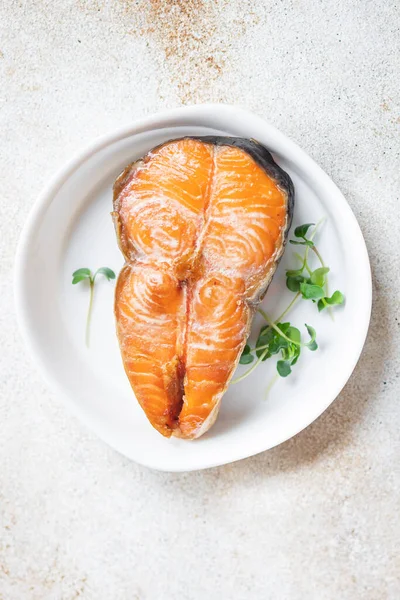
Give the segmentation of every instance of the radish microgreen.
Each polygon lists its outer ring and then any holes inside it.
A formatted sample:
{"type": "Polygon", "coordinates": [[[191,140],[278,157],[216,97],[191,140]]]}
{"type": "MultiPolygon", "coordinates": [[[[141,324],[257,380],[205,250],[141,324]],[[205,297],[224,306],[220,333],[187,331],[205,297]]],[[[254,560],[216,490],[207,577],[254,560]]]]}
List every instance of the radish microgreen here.
{"type": "Polygon", "coordinates": [[[94,286],[97,275],[103,275],[108,281],[115,279],[115,273],[110,268],[106,267],[101,267],[93,274],[91,270],[87,268],[81,268],[75,271],[72,275],[72,284],[76,284],[82,281],[88,281],[89,285],[90,293],[89,304],[86,322],[86,333],[85,338],[87,347],[89,347],[90,335],[90,326],[93,302],[94,292],[94,286]]]}
{"type": "Polygon", "coordinates": [[[344,295],[338,289],[330,297],[328,289],[328,274],[331,270],[325,264],[321,255],[313,240],[320,224],[308,223],[295,228],[294,235],[297,239],[289,241],[292,245],[305,246],[304,256],[295,253],[301,264],[299,268],[286,270],[286,287],[296,295],[280,316],[274,321],[261,309],[257,310],[267,323],[260,329],[254,349],[248,344],[246,344],[239,361],[243,365],[251,364],[250,369],[231,382],[236,383],[241,381],[253,372],[257,366],[273,356],[278,355],[276,366],[278,374],[282,377],[286,377],[291,374],[292,368],[298,361],[302,347],[315,352],[318,348],[315,329],[309,325],[304,325],[311,339],[307,343],[302,342],[300,330],[295,327],[289,322],[282,322],[282,320],[300,298],[316,303],[319,311],[344,303],[344,295]],[[313,270],[309,262],[309,254],[311,250],[319,260],[321,266],[313,270]]]}
{"type": "Polygon", "coordinates": [[[300,294],[303,299],[310,300],[317,303],[318,310],[321,311],[328,307],[339,305],[344,303],[344,296],[341,292],[337,290],[330,296],[328,286],[328,274],[330,270],[325,264],[323,259],[318,249],[313,241],[313,238],[319,226],[309,223],[295,228],[294,234],[299,240],[290,240],[291,244],[307,246],[303,257],[296,255],[301,261],[301,267],[295,270],[290,269],[286,271],[286,285],[290,291],[300,294]],[[310,249],[314,252],[320,262],[321,266],[313,270],[308,261],[309,252],[310,249]],[[311,236],[307,238],[307,233],[311,227],[314,227],[311,236]]]}
{"type": "MultiPolygon", "coordinates": [[[[280,354],[281,358],[277,361],[277,368],[278,374],[282,377],[288,376],[291,372],[291,367],[295,365],[300,355],[301,348],[306,348],[314,352],[318,347],[316,341],[316,332],[312,327],[306,324],[305,326],[310,336],[310,340],[304,344],[301,340],[301,334],[299,330],[288,322],[283,323],[279,322],[272,322],[264,311],[260,309],[260,313],[266,321],[268,325],[263,326],[260,331],[254,348],[251,348],[247,343],[240,358],[240,364],[251,364],[257,356],[256,364],[252,365],[251,372],[259,364],[272,356],[280,354]]],[[[232,383],[236,383],[247,377],[249,371],[235,380],[232,383]]]]}

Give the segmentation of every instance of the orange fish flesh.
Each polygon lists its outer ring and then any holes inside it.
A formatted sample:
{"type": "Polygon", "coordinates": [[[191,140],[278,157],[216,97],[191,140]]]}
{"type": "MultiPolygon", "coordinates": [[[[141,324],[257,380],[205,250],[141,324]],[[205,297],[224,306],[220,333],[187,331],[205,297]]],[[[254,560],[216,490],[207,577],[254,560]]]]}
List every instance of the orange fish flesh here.
{"type": "Polygon", "coordinates": [[[294,190],[289,176],[277,166],[269,152],[257,142],[239,138],[209,137],[174,139],[152,150],[142,159],[128,166],[115,182],[113,215],[119,244],[126,261],[117,281],[115,300],[116,327],[124,367],[136,397],[152,425],[163,435],[194,439],[205,433],[215,421],[223,394],[236,367],[248,335],[255,310],[265,294],[283,251],[293,212],[294,190]]]}

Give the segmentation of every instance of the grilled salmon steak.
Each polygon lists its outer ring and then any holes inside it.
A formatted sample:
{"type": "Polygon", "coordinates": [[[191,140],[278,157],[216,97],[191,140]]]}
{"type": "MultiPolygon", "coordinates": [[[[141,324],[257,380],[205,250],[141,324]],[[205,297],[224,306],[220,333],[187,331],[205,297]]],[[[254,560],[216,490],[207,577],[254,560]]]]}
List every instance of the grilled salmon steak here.
{"type": "Polygon", "coordinates": [[[243,350],[257,306],[265,294],[284,248],[293,210],[294,190],[289,176],[277,166],[269,152],[257,142],[239,138],[209,136],[172,140],[152,150],[142,159],[128,166],[114,184],[114,220],[119,244],[126,261],[117,281],[115,300],[116,327],[124,367],[136,397],[152,425],[163,435],[194,439],[205,433],[216,419],[221,401],[243,350]]]}

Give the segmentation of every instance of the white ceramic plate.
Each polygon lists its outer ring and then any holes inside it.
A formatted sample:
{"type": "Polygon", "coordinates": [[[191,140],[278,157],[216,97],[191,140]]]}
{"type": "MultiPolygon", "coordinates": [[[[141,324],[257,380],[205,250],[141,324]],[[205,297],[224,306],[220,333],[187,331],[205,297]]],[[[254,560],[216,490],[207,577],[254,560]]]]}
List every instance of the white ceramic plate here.
{"type": "MultiPolygon", "coordinates": [[[[143,119],[124,129],[96,141],[61,170],[35,203],[21,237],[17,255],[15,288],[18,317],[24,337],[34,359],[48,381],[65,399],[74,412],[106,442],[131,459],[155,469],[170,471],[187,471],[224,464],[264,451],[292,437],[316,419],[338,395],[352,373],[363,347],[369,323],[371,306],[371,280],[368,256],[362,234],[353,213],[340,191],[322,169],[296,145],[264,120],[240,108],[223,105],[200,105],[173,110],[143,119]],[[108,266],[118,272],[123,263],[117,244],[111,218],[113,181],[126,164],[140,157],[157,144],[175,137],[190,135],[220,134],[256,138],[273,152],[277,161],[292,177],[296,191],[294,225],[327,218],[319,237],[320,250],[331,269],[331,289],[342,289],[346,297],[346,306],[335,309],[335,321],[325,312],[319,314],[311,302],[301,301],[290,315],[290,320],[301,328],[308,322],[316,328],[319,350],[313,353],[304,351],[291,377],[277,381],[267,396],[266,389],[275,372],[275,360],[267,361],[242,383],[230,386],[224,398],[217,423],[205,436],[194,442],[164,438],[151,427],[135,399],[123,370],[114,329],[113,304],[114,285],[101,278],[96,285],[90,350],[85,347],[84,334],[89,291],[84,284],[71,286],[71,274],[76,268],[108,266]]],[[[263,304],[267,311],[276,318],[292,296],[285,286],[285,268],[296,263],[293,257],[294,247],[289,244],[263,304]]],[[[238,373],[248,368],[239,365],[238,373]]]]}

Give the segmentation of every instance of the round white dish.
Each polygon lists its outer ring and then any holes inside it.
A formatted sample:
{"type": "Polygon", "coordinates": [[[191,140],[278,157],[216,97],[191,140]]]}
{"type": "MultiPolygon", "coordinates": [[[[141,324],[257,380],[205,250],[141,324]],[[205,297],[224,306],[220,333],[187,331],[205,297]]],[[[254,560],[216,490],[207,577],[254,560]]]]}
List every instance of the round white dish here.
{"type": "MultiPolygon", "coordinates": [[[[322,169],[293,142],[258,116],[240,108],[224,105],[197,105],[168,111],[145,118],[111,135],[98,139],[58,173],[35,203],[21,236],[16,259],[15,292],[18,318],[23,335],[34,360],[51,386],[62,395],[75,414],[111,446],[135,461],[151,468],[168,471],[188,471],[224,464],[259,453],[285,441],[312,423],[337,396],[349,378],[359,358],[366,336],[370,319],[372,291],[368,254],[358,223],[342,194],[322,169]],[[287,318],[304,332],[304,322],[316,327],[319,350],[313,353],[304,350],[290,377],[278,380],[267,395],[268,384],[275,373],[275,359],[267,361],[242,383],[230,386],[224,397],[217,423],[205,436],[193,442],[164,438],[151,427],[135,399],[123,370],[114,329],[113,302],[114,284],[100,277],[96,285],[92,320],[90,349],[85,346],[85,322],[89,295],[85,284],[71,285],[72,272],[81,267],[97,268],[105,265],[118,272],[123,262],[116,240],[111,217],[113,180],[124,167],[162,141],[190,134],[196,135],[219,134],[255,138],[271,150],[277,161],[292,177],[297,192],[293,225],[326,219],[317,240],[326,262],[331,268],[330,287],[345,292],[346,305],[335,309],[333,321],[326,311],[319,314],[313,303],[300,301],[287,318]]],[[[285,268],[297,264],[292,253],[299,248],[288,246],[262,306],[275,318],[293,296],[285,287],[285,268]]],[[[238,373],[243,372],[249,366],[238,366],[238,373]]]]}

